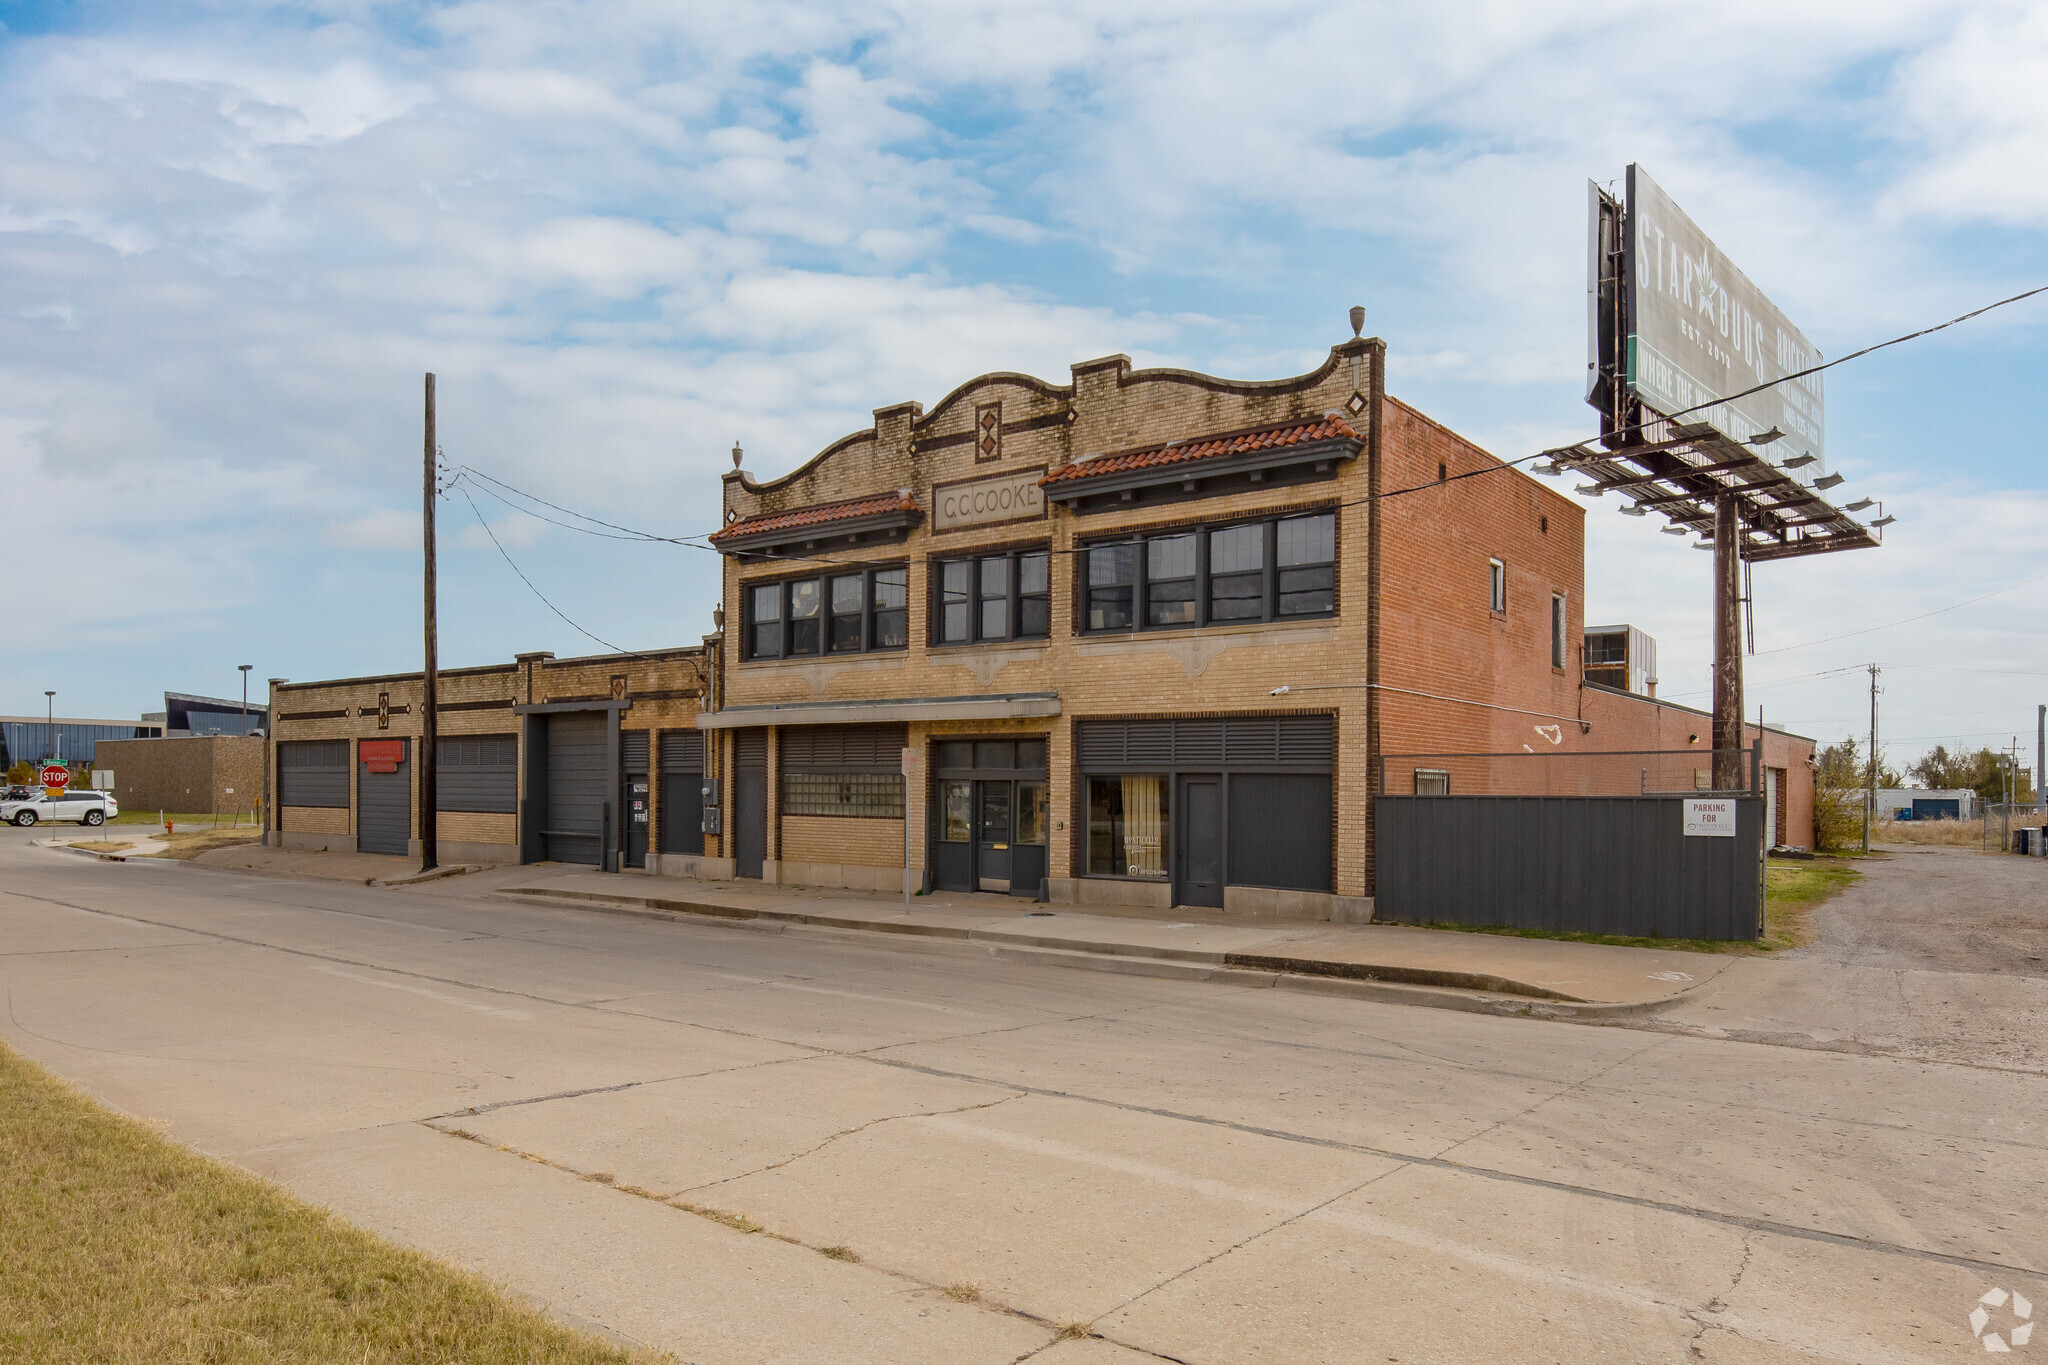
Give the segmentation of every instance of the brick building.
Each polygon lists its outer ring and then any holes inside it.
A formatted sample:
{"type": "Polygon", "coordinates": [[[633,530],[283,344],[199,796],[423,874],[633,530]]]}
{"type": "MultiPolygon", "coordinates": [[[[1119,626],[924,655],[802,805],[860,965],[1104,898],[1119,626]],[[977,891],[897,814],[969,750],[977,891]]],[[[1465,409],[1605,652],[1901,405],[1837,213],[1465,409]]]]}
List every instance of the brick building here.
{"type": "Polygon", "coordinates": [[[266,742],[261,736],[225,735],[99,740],[93,767],[113,773],[113,795],[125,809],[193,814],[210,813],[225,817],[256,813],[260,803],[266,742]]]}
{"type": "MultiPolygon", "coordinates": [[[[446,860],[577,862],[675,876],[884,891],[912,888],[994,892],[1089,906],[1363,920],[1373,913],[1375,796],[1413,793],[1630,795],[1708,785],[1704,714],[1585,678],[1583,509],[1384,393],[1384,343],[1354,336],[1309,375],[1248,383],[1175,370],[1138,371],[1121,355],[1075,365],[1067,385],[1001,372],[969,381],[935,406],[894,405],[787,476],[759,483],[737,467],[723,478],[719,628],[700,648],[576,659],[521,654],[513,664],[442,672],[439,841],[446,860]]],[[[413,674],[273,686],[275,837],[289,847],[417,852],[417,781],[411,770],[421,675],[413,674]]],[[[1811,845],[1811,742],[1773,729],[1762,736],[1772,842],[1811,845]]]]}
{"type": "MultiPolygon", "coordinates": [[[[557,660],[551,653],[523,654],[510,664],[442,670],[439,675],[438,843],[443,862],[581,862],[615,869],[659,867],[656,804],[666,799],[671,815],[667,839],[692,856],[702,850],[698,808],[703,746],[695,725],[706,691],[710,652],[702,647],[557,660]]],[[[307,683],[272,682],[269,710],[276,723],[270,782],[276,795],[267,838],[287,848],[419,855],[421,830],[417,751],[422,726],[423,674],[413,673],[307,683]]]]}
{"type": "MultiPolygon", "coordinates": [[[[1522,780],[1512,758],[1446,767],[1396,756],[1605,752],[1699,745],[1699,714],[1583,679],[1583,509],[1384,392],[1385,344],[1354,336],[1309,375],[1247,383],[1176,370],[1138,371],[1121,355],[1075,365],[1068,385],[1000,372],[963,384],[931,410],[899,403],[786,476],[759,483],[737,468],[724,476],[723,525],[710,538],[725,557],[717,707],[700,718],[721,828],[691,872],[876,890],[914,886],[1048,896],[1053,902],[1163,909],[1177,904],[1356,921],[1371,915],[1375,792],[1405,792],[1522,780]],[[916,777],[898,777],[900,749],[914,752],[916,777]]],[[[1810,844],[1810,742],[1772,730],[1765,743],[1780,843],[1810,844]]],[[[1552,763],[1541,782],[1586,781],[1588,768],[1552,763]]]]}

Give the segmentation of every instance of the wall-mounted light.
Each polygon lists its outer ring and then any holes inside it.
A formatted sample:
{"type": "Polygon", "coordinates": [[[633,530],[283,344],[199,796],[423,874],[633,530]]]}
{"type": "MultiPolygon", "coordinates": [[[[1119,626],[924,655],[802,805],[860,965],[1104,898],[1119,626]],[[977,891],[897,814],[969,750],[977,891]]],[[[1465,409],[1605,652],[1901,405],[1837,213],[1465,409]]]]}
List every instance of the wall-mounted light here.
{"type": "Polygon", "coordinates": [[[1270,690],[1269,695],[1274,696],[1280,696],[1288,694],[1291,690],[1289,685],[1281,685],[1270,690]]]}

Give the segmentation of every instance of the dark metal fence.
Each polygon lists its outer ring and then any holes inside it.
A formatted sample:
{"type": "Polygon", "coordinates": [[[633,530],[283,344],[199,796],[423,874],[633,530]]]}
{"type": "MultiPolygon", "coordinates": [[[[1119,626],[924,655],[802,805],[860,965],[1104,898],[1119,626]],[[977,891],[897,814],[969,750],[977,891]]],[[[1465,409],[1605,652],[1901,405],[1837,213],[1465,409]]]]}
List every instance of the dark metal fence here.
{"type": "Polygon", "coordinates": [[[1763,930],[1763,845],[1765,806],[1759,749],[1717,755],[1703,750],[1532,754],[1384,755],[1376,800],[1375,919],[1647,937],[1753,941],[1763,930]],[[1709,785],[1715,768],[1748,776],[1746,787],[1716,790],[1709,785]],[[1700,828],[1724,828],[1732,815],[1733,834],[1702,834],[1700,828]]]}

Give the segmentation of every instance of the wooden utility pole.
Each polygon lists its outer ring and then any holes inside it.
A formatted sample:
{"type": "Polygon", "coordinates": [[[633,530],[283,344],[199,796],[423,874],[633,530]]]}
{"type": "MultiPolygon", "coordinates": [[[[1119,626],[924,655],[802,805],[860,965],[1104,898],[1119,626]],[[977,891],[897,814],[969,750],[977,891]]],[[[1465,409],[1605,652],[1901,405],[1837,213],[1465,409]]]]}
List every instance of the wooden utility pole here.
{"type": "Polygon", "coordinates": [[[1743,759],[1743,667],[1740,605],[1742,601],[1739,509],[1736,497],[1724,495],[1716,500],[1714,547],[1714,658],[1712,735],[1714,788],[1727,792],[1746,786],[1743,759]]]}
{"type": "Polygon", "coordinates": [[[421,737],[416,761],[419,766],[421,872],[432,871],[438,866],[437,766],[438,749],[438,671],[436,509],[437,487],[437,448],[434,373],[425,374],[423,522],[424,546],[424,657],[421,737]]]}
{"type": "Polygon", "coordinates": [[[1863,852],[1867,854],[1870,850],[1871,828],[1874,815],[1878,765],[1878,743],[1877,679],[1881,669],[1873,663],[1867,666],[1870,677],[1870,713],[1869,752],[1867,758],[1867,775],[1866,808],[1864,817],[1863,852]]]}

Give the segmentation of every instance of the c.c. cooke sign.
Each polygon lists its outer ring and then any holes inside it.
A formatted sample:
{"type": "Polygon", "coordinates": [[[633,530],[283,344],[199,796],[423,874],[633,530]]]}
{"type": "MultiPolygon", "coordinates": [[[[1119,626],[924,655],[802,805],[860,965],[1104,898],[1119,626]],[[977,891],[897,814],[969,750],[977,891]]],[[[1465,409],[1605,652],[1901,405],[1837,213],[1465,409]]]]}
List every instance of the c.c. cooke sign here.
{"type": "Polygon", "coordinates": [[[1046,471],[1041,467],[934,489],[934,530],[958,529],[988,523],[1040,517],[1044,514],[1044,498],[1039,482],[1046,471]]]}

